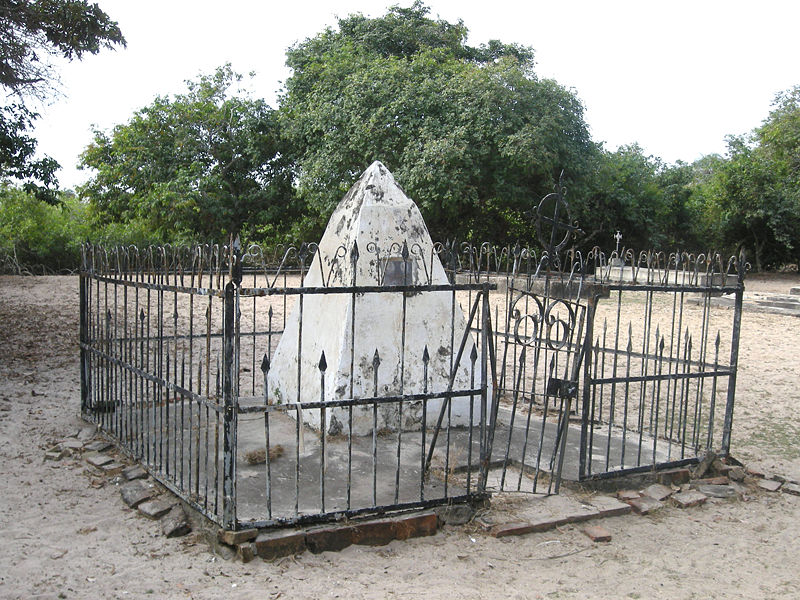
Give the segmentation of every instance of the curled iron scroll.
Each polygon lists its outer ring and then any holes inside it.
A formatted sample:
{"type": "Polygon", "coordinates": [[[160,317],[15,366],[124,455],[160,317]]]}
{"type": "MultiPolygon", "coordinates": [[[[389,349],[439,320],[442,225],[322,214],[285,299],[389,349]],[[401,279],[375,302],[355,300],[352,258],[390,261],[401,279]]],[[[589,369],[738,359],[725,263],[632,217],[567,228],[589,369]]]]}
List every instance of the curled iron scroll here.
{"type": "Polygon", "coordinates": [[[521,294],[512,305],[512,316],[514,320],[514,340],[527,348],[543,342],[552,350],[558,350],[564,348],[568,343],[576,324],[576,312],[570,303],[562,299],[554,299],[546,305],[534,294],[526,292],[521,294]],[[561,310],[566,310],[566,317],[562,316],[561,310]],[[521,306],[519,302],[525,299],[521,306]]]}

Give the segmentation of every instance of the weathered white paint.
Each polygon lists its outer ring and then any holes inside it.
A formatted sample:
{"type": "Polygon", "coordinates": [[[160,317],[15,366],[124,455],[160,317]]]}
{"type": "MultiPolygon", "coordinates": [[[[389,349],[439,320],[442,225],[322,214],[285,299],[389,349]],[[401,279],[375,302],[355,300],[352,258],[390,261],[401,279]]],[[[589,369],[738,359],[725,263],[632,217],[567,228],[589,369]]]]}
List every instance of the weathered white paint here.
{"type": "MultiPolygon", "coordinates": [[[[403,328],[403,293],[380,293],[357,294],[354,307],[351,293],[302,296],[302,330],[299,301],[289,315],[271,366],[268,383],[272,401],[288,403],[320,401],[320,357],[324,350],[327,366],[325,376],[325,401],[371,397],[376,393],[373,383],[373,358],[377,348],[381,362],[378,371],[378,396],[424,392],[422,353],[427,345],[430,358],[428,369],[428,391],[447,389],[449,372],[465,330],[465,315],[458,303],[452,309],[452,292],[425,292],[406,296],[406,320],[403,328]],[[297,381],[298,361],[301,369],[299,392],[297,381]],[[405,328],[405,353],[400,352],[405,328]],[[355,342],[350,341],[355,321],[355,342]],[[351,359],[354,368],[351,382],[351,359]]],[[[397,284],[443,284],[448,282],[418,207],[406,196],[386,167],[376,161],[363,174],[333,212],[303,285],[310,286],[385,285],[394,277],[397,284]],[[404,242],[409,249],[408,268],[401,257],[404,242]],[[351,252],[357,242],[358,260],[353,262],[351,252]]],[[[470,355],[475,343],[469,334],[452,389],[457,390],[480,386],[480,358],[475,363],[474,386],[470,380],[470,355]]],[[[332,434],[348,432],[348,409],[326,409],[326,429],[332,434]]],[[[453,398],[449,424],[460,426],[470,423],[470,398],[453,398]]],[[[398,429],[399,417],[396,402],[379,406],[377,428],[398,429]]],[[[353,434],[362,435],[373,432],[372,408],[353,410],[353,434]]],[[[406,403],[403,408],[402,429],[419,429],[422,417],[421,403],[406,403]]],[[[435,424],[442,400],[430,400],[427,407],[427,424],[435,424]]],[[[304,421],[319,429],[321,410],[304,410],[304,421]]],[[[480,397],[476,395],[472,403],[476,425],[480,414],[480,397]]]]}

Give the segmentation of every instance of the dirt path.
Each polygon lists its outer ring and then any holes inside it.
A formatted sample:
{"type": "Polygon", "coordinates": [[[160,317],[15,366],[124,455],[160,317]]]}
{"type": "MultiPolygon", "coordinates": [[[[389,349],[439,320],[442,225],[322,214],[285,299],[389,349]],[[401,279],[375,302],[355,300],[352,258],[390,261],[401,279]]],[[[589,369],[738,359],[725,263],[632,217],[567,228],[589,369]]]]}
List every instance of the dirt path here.
{"type": "MultiPolygon", "coordinates": [[[[162,538],[157,524],[124,507],[116,486],[76,459],[43,460],[47,447],[82,428],[78,414],[77,277],[0,277],[0,477],[4,483],[0,501],[0,598],[362,598],[797,598],[800,594],[798,539],[800,532],[800,497],[762,492],[749,501],[711,501],[703,507],[684,511],[668,507],[649,517],[625,516],[599,521],[614,534],[610,544],[592,544],[577,525],[516,538],[494,539],[475,527],[446,528],[434,537],[394,543],[380,548],[353,546],[340,553],[306,554],[268,564],[259,560],[244,564],[215,557],[196,533],[180,539],[162,538]]],[[[800,319],[746,312],[744,320],[733,446],[733,454],[763,469],[800,480],[800,392],[797,350],[800,345],[800,319]]],[[[754,279],[751,289],[781,291],[799,283],[796,277],[785,280],[754,279]]],[[[513,501],[498,499],[493,510],[513,501]]]]}

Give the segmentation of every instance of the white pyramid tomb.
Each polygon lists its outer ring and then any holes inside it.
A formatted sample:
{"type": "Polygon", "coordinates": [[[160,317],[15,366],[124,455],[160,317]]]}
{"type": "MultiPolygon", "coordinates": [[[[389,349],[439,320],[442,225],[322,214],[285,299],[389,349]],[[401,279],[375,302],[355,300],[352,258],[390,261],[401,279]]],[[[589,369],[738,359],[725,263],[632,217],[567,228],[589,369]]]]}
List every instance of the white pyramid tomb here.
{"type": "MultiPolygon", "coordinates": [[[[452,311],[452,291],[424,291],[405,294],[401,292],[372,292],[303,294],[287,317],[286,325],[271,364],[268,381],[270,400],[276,403],[320,402],[322,376],[325,380],[325,402],[425,392],[423,352],[428,348],[427,392],[447,390],[450,371],[465,332],[466,320],[458,301],[452,311]],[[380,360],[376,393],[373,368],[376,350],[380,360]],[[319,368],[322,352],[328,365],[323,376],[319,368]]],[[[364,172],[334,210],[303,283],[307,287],[326,287],[449,284],[419,209],[401,189],[388,169],[377,160],[364,172]]],[[[471,384],[471,358],[476,345],[469,333],[456,373],[452,390],[476,389],[480,382],[480,357],[475,361],[474,384],[471,384]]],[[[325,428],[330,434],[348,433],[349,410],[345,407],[325,408],[325,428]]],[[[453,398],[449,418],[450,426],[467,426],[470,422],[470,396],[453,398]]],[[[366,435],[373,431],[373,410],[371,406],[353,408],[353,435],[366,435]]],[[[399,425],[398,402],[379,404],[377,429],[397,430],[399,425]]],[[[422,421],[422,401],[403,402],[402,430],[419,429],[422,421]]],[[[425,418],[429,427],[435,425],[442,405],[442,399],[428,399],[425,418]]],[[[320,409],[303,410],[303,421],[317,429],[321,427],[320,409]]],[[[473,424],[479,424],[480,394],[472,398],[473,424]]]]}

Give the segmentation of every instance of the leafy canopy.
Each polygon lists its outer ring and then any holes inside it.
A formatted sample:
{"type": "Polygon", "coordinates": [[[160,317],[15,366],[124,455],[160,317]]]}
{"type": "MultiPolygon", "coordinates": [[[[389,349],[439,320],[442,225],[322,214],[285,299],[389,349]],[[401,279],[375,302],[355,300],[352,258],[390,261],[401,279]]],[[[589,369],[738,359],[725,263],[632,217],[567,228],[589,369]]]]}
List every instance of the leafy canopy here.
{"type": "Polygon", "coordinates": [[[188,92],[171,97],[159,97],[150,105],[136,112],[128,123],[116,126],[110,133],[95,131],[93,143],[82,153],[81,166],[96,170],[91,180],[78,191],[88,198],[105,222],[124,222],[131,219],[139,219],[149,223],[151,228],[167,239],[220,240],[233,233],[257,234],[256,225],[289,222],[294,218],[291,200],[291,171],[287,169],[274,112],[263,101],[232,93],[241,79],[227,64],[211,75],[187,82],[188,92]],[[250,229],[242,231],[247,223],[251,223],[250,229]]]}
{"type": "Polygon", "coordinates": [[[34,194],[41,200],[51,203],[58,201],[56,171],[61,167],[51,157],[35,158],[36,140],[26,133],[39,115],[25,107],[25,97],[45,98],[57,85],[57,75],[51,59],[58,57],[82,59],[86,54],[96,54],[103,48],[126,44],[119,27],[95,4],[90,4],[84,0],[0,0],[0,85],[5,89],[7,96],[16,96],[17,100],[0,108],[0,179],[10,178],[25,181],[25,189],[34,194]]]}
{"type": "Polygon", "coordinates": [[[383,161],[418,204],[434,236],[503,238],[531,233],[530,210],[553,187],[563,166],[568,166],[567,184],[579,182],[597,148],[591,141],[583,117],[583,106],[574,94],[550,80],[538,80],[533,73],[533,50],[494,41],[476,48],[466,45],[467,30],[463,24],[430,19],[428,8],[416,1],[410,8],[392,7],[386,15],[372,20],[358,14],[339,20],[338,29],[330,29],[287,50],[287,63],[293,70],[281,99],[280,114],[296,168],[298,193],[306,208],[304,234],[318,235],[336,204],[364,168],[377,158],[383,161]]]}
{"type": "Polygon", "coordinates": [[[708,163],[713,167],[695,191],[698,204],[702,206],[702,227],[718,245],[730,247],[746,247],[752,254],[756,268],[777,267],[789,262],[800,262],[800,85],[778,95],[773,104],[773,109],[765,121],[749,135],[728,137],[728,156],[708,163]]]}

